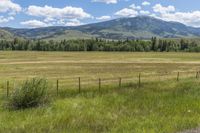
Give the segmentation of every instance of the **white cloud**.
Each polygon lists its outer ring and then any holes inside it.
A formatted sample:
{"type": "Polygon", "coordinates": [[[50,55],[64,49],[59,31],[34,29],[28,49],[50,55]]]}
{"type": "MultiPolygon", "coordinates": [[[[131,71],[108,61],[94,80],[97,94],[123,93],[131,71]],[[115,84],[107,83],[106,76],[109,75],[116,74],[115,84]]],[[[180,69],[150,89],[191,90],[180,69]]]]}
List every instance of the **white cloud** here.
{"type": "Polygon", "coordinates": [[[175,11],[175,7],[170,5],[166,7],[165,7],[160,4],[156,4],[153,8],[154,12],[161,13],[163,14],[164,13],[174,12],[175,11]]]}
{"type": "Polygon", "coordinates": [[[33,28],[45,27],[50,26],[50,25],[38,20],[30,20],[22,22],[20,24],[33,28]]]}
{"type": "Polygon", "coordinates": [[[136,10],[127,8],[125,8],[115,13],[115,15],[122,17],[134,17],[138,15],[138,12],[136,10]]]}
{"type": "Polygon", "coordinates": [[[149,15],[151,13],[148,11],[141,10],[140,13],[142,15],[149,15]]]}
{"type": "Polygon", "coordinates": [[[160,13],[158,14],[154,14],[153,16],[157,18],[159,18],[166,21],[173,21],[182,23],[189,26],[200,27],[200,11],[186,12],[176,12],[175,7],[173,6],[169,6],[165,7],[159,4],[158,4],[153,7],[154,12],[160,13]]]}
{"type": "Polygon", "coordinates": [[[29,6],[27,10],[27,14],[34,16],[49,18],[62,19],[73,19],[80,18],[78,19],[90,18],[91,16],[91,15],[87,13],[81,8],[74,7],[68,6],[67,6],[63,8],[56,8],[49,6],[45,5],[44,7],[37,6],[31,5],[33,6],[29,6]]]}
{"type": "Polygon", "coordinates": [[[21,6],[15,3],[14,3],[10,0],[0,0],[0,13],[3,13],[4,15],[5,16],[0,16],[0,23],[6,23],[12,20],[14,20],[14,15],[22,10],[21,6]]]}
{"type": "Polygon", "coordinates": [[[143,6],[147,6],[151,4],[150,2],[146,1],[145,0],[142,4],[143,6]]]}
{"type": "Polygon", "coordinates": [[[22,25],[24,25],[28,27],[33,28],[46,27],[55,25],[59,26],[57,25],[72,26],[77,26],[82,25],[85,23],[81,23],[78,19],[70,19],[68,20],[64,19],[60,19],[56,21],[54,20],[47,20],[45,19],[44,21],[34,20],[30,20],[19,23],[22,25]]]}
{"type": "Polygon", "coordinates": [[[79,21],[80,20],[75,19],[73,19],[65,23],[65,26],[77,26],[82,25],[84,24],[79,21]]]}
{"type": "Polygon", "coordinates": [[[15,17],[10,16],[8,17],[0,16],[0,23],[5,23],[10,21],[15,19],[13,18],[15,17]]]}
{"type": "Polygon", "coordinates": [[[100,20],[107,20],[111,19],[111,16],[100,16],[102,17],[98,17],[95,19],[100,20]]]}
{"type": "Polygon", "coordinates": [[[92,0],[92,2],[100,2],[108,4],[115,4],[119,1],[117,0],[92,0]]]}
{"type": "Polygon", "coordinates": [[[20,5],[12,2],[11,0],[1,0],[0,3],[0,12],[4,12],[2,13],[8,12],[13,14],[21,11],[22,9],[20,5]]]}
{"type": "Polygon", "coordinates": [[[138,11],[142,9],[141,8],[140,6],[135,6],[137,5],[133,4],[131,5],[127,8],[122,9],[116,12],[115,14],[116,16],[125,17],[134,17],[138,15],[139,14],[138,11]]]}
{"type": "Polygon", "coordinates": [[[139,6],[135,6],[137,5],[133,4],[129,6],[131,8],[135,10],[141,10],[141,7],[139,6]]]}
{"type": "Polygon", "coordinates": [[[57,21],[53,18],[46,18],[45,17],[44,22],[50,22],[57,21]]]}
{"type": "Polygon", "coordinates": [[[44,19],[42,23],[42,21],[34,20],[29,21],[20,23],[22,24],[33,27],[43,27],[51,25],[58,25],[75,26],[80,25],[82,24],[79,19],[92,18],[93,18],[90,14],[86,13],[82,8],[73,7],[69,6],[67,6],[63,8],[55,8],[47,5],[43,7],[37,6],[32,5],[31,7],[30,5],[26,11],[27,14],[33,16],[40,17],[44,19]]]}
{"type": "Polygon", "coordinates": [[[169,13],[165,13],[160,15],[160,18],[166,21],[174,21],[182,23],[187,25],[196,27],[200,27],[200,11],[195,11],[193,12],[181,12],[169,13]]]}

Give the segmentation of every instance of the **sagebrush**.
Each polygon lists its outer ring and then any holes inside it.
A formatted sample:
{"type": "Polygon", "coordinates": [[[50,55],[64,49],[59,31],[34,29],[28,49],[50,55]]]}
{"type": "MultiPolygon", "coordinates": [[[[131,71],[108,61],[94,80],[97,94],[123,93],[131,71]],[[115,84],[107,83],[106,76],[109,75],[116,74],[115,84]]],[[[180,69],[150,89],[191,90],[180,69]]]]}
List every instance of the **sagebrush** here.
{"type": "Polygon", "coordinates": [[[48,100],[47,89],[48,91],[48,84],[46,79],[37,78],[33,78],[33,79],[25,81],[22,85],[21,87],[17,88],[11,97],[9,103],[10,107],[14,108],[15,109],[22,109],[34,107],[41,105],[47,102],[48,100]]]}

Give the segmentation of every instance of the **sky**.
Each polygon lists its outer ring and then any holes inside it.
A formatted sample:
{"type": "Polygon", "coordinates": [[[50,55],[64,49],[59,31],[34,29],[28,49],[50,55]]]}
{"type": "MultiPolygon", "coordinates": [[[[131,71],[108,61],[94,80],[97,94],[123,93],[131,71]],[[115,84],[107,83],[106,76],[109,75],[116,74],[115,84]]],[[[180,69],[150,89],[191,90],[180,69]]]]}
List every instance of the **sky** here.
{"type": "Polygon", "coordinates": [[[34,28],[52,26],[76,26],[85,24],[92,23],[100,22],[123,17],[135,17],[141,15],[149,16],[153,17],[167,21],[173,21],[180,22],[186,25],[196,27],[200,27],[200,0],[0,0],[0,27],[28,28],[34,28]]]}

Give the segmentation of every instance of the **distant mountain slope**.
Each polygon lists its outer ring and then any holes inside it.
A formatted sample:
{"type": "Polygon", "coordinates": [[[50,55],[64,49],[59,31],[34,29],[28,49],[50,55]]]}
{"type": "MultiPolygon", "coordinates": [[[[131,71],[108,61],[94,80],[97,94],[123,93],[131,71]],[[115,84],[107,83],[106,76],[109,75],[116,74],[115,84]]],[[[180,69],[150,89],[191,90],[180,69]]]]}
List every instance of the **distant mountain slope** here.
{"type": "Polygon", "coordinates": [[[59,34],[62,35],[63,33],[67,28],[68,27],[46,27],[42,28],[28,29],[20,29],[5,27],[6,28],[1,28],[8,31],[12,33],[17,36],[20,36],[26,38],[30,38],[34,39],[39,38],[43,38],[50,37],[56,34],[59,35],[59,34]]]}
{"type": "Polygon", "coordinates": [[[62,40],[67,39],[65,40],[78,39],[76,38],[81,39],[89,39],[93,37],[97,37],[97,36],[81,32],[82,31],[74,30],[66,30],[64,31],[60,34],[56,34],[58,33],[51,35],[53,36],[48,36],[45,38],[42,39],[47,40],[52,40],[50,39],[58,40],[62,40]]]}
{"type": "Polygon", "coordinates": [[[14,38],[14,35],[8,31],[1,29],[0,30],[0,40],[6,39],[9,40],[14,38]]]}
{"type": "Polygon", "coordinates": [[[138,16],[140,17],[128,18],[122,18],[104,22],[93,24],[86,25],[78,27],[75,27],[83,32],[84,32],[92,34],[97,34],[105,38],[135,38],[148,38],[154,36],[167,38],[176,37],[191,37],[200,36],[200,29],[186,26],[180,23],[174,22],[168,22],[150,17],[144,16],[138,16]]]}
{"type": "Polygon", "coordinates": [[[137,16],[139,17],[127,18],[121,18],[103,22],[98,23],[90,24],[74,27],[61,27],[63,26],[55,27],[50,27],[31,29],[24,29],[2,28],[16,35],[27,38],[56,39],[63,38],[61,39],[65,39],[74,38],[72,39],[80,38],[84,38],[97,37],[109,39],[122,39],[131,38],[129,39],[138,38],[150,38],[153,36],[155,36],[163,38],[168,38],[191,37],[200,37],[200,29],[187,26],[183,24],[176,22],[168,22],[158,19],[152,17],[142,16],[137,16]]]}

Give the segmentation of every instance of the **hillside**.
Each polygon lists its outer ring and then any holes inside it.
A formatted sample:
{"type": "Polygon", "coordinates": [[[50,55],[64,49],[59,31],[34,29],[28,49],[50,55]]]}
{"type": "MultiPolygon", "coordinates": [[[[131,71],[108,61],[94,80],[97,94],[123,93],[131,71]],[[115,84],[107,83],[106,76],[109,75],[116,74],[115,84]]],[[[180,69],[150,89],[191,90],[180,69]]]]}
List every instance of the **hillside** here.
{"type": "Polygon", "coordinates": [[[76,38],[81,39],[91,39],[93,37],[97,37],[97,36],[86,33],[80,32],[82,31],[74,30],[66,30],[60,33],[57,33],[53,34],[50,36],[45,37],[42,39],[47,40],[51,40],[53,38],[55,40],[63,40],[66,39],[64,40],[78,39],[76,38]]]}
{"type": "Polygon", "coordinates": [[[140,17],[128,18],[122,18],[104,22],[100,23],[87,25],[78,27],[76,28],[79,29],[83,32],[85,32],[93,34],[97,34],[104,38],[111,38],[113,39],[118,38],[122,39],[127,38],[149,38],[153,36],[155,36],[165,38],[189,37],[195,37],[200,36],[200,29],[186,26],[180,23],[174,22],[168,22],[150,17],[144,16],[138,16],[140,17]]]}
{"type": "Polygon", "coordinates": [[[121,18],[103,22],[98,23],[90,24],[74,27],[64,27],[60,26],[56,27],[48,27],[32,29],[21,29],[7,28],[3,28],[3,29],[12,33],[15,35],[20,36],[25,38],[38,39],[38,38],[43,39],[57,39],[55,40],[62,38],[68,39],[85,38],[89,38],[96,37],[110,39],[127,39],[125,38],[133,39],[137,38],[146,39],[150,38],[154,36],[162,38],[169,38],[192,37],[199,37],[200,35],[200,29],[198,28],[190,27],[180,23],[176,22],[169,22],[158,19],[152,17],[142,16],[137,16],[139,17],[127,18],[121,18]]]}
{"type": "Polygon", "coordinates": [[[5,39],[9,40],[14,38],[14,35],[11,33],[5,30],[0,29],[0,40],[5,39]]]}

